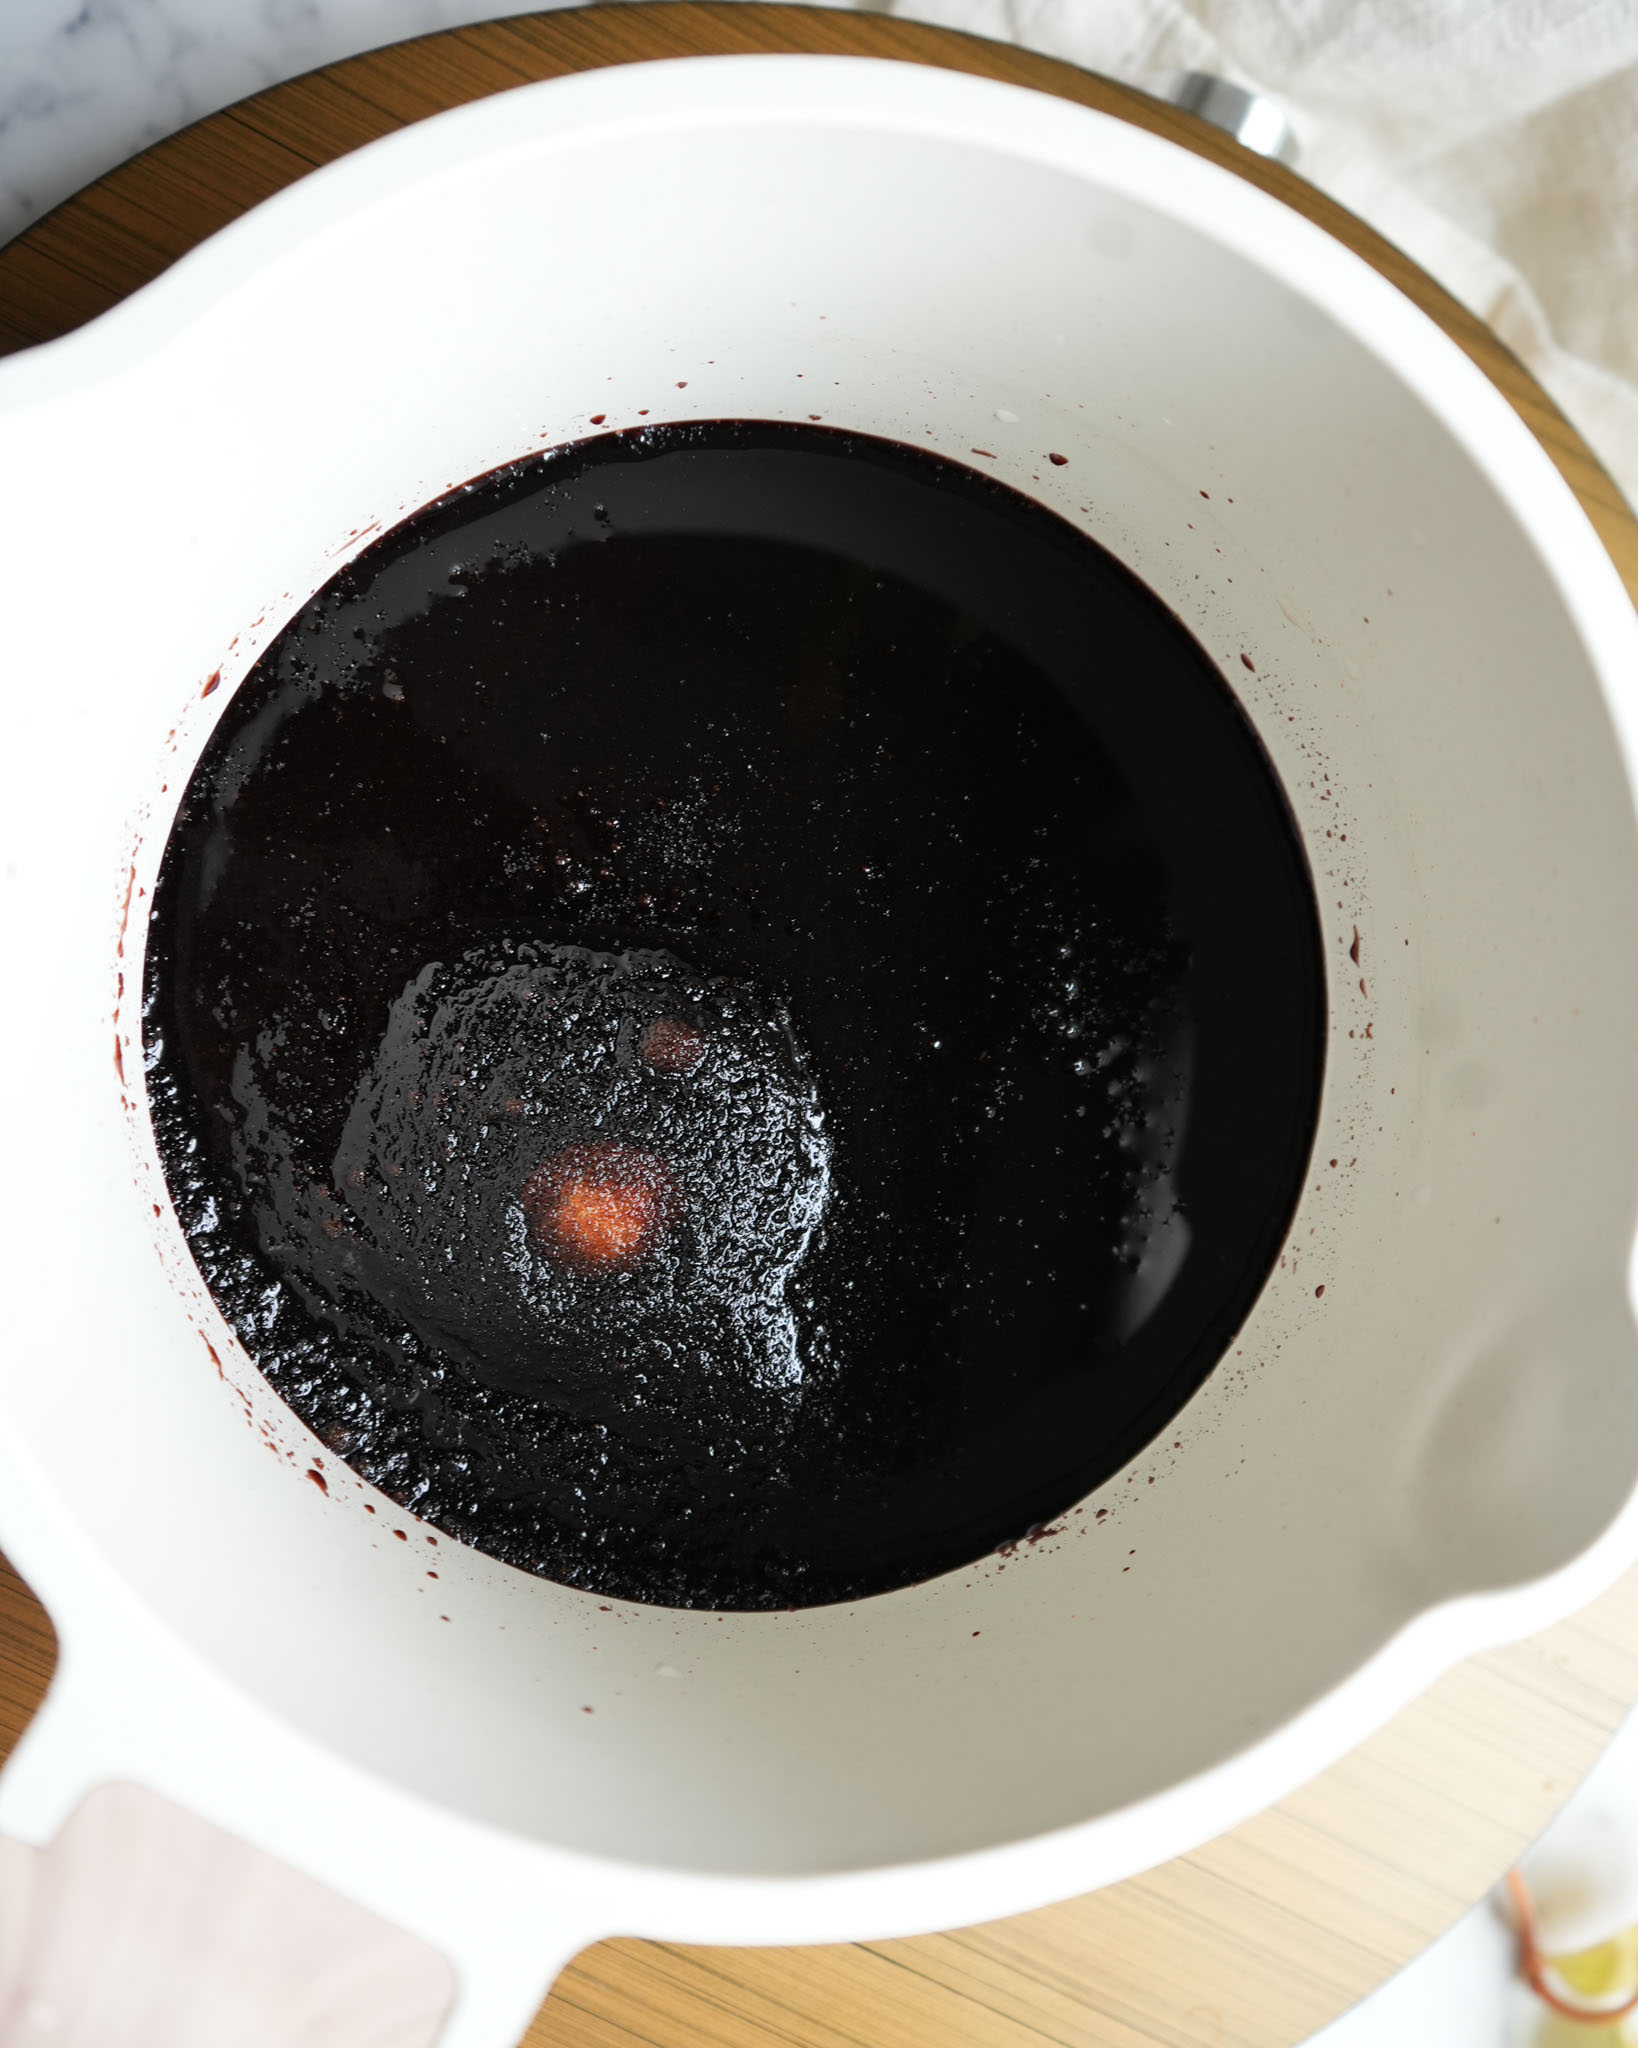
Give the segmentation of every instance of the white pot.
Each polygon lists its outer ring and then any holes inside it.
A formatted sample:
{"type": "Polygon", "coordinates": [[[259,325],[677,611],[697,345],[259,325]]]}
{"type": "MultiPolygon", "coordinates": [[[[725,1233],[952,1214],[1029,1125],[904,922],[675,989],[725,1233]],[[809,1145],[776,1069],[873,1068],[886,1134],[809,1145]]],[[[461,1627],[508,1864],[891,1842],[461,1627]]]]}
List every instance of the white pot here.
{"type": "Polygon", "coordinates": [[[0,366],[0,662],[9,732],[0,808],[8,995],[0,1016],[10,1138],[0,1228],[9,1331],[0,1378],[0,1540],[50,1608],[63,1645],[58,1680],[0,1784],[0,1829],[43,1840],[91,1784],[136,1778],[350,1894],[450,1953],[464,1985],[448,2048],[500,2048],[520,2031],[558,1960],[605,1932],[758,1943],[898,1934],[1005,1913],[1122,1878],[1232,1825],[1338,1755],[1462,1654],[1539,1627],[1596,1591],[1638,1552],[1638,1360],[1627,1283],[1638,1175],[1638,854],[1629,771],[1638,739],[1638,626],[1573,496],[1506,404],[1446,338],[1363,263],[1257,189],[1141,131],[1050,98],[918,67],[813,58],[739,58],[616,69],[487,99],[352,155],[251,214],[89,330],[0,366]],[[524,451],[638,419],[813,414],[982,465],[1082,525],[1137,570],[1213,653],[1269,745],[1306,836],[1324,919],[1332,1022],[1318,1158],[1278,1267],[1227,1357],[1172,1427],[1054,1540],[855,1607],[722,1617],[600,1602],[441,1543],[338,1465],[268,1393],[201,1289],[165,1197],[144,1112],[137,1008],[145,905],[174,805],[215,717],[260,649],[351,551],[435,492],[524,451]]]}

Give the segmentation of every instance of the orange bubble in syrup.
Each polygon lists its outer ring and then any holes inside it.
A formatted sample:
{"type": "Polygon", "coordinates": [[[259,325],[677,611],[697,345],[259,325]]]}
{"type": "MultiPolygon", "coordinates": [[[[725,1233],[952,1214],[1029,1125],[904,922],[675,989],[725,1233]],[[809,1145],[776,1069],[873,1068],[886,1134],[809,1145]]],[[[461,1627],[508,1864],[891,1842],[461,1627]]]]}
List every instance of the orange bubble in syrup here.
{"type": "Polygon", "coordinates": [[[652,1067],[661,1072],[675,1074],[688,1071],[699,1061],[705,1050],[705,1035],[698,1027],[676,1017],[663,1016],[652,1021],[644,1030],[639,1049],[642,1057],[652,1067]]]}
{"type": "Polygon", "coordinates": [[[568,1145],[528,1176],[520,1196],[530,1236],[538,1248],[565,1266],[583,1272],[630,1271],[649,1258],[679,1210],[679,1196],[674,1176],[658,1154],[618,1141],[568,1145]]]}

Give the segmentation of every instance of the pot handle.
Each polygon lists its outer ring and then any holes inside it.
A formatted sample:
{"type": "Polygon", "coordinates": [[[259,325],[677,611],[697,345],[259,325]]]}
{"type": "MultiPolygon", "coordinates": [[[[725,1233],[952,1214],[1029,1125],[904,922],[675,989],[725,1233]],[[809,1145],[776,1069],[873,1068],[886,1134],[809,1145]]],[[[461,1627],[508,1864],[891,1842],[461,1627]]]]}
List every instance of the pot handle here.
{"type": "Polygon", "coordinates": [[[0,2048],[20,2048],[83,2011],[104,2048],[213,2048],[234,2036],[293,2047],[312,2038],[313,1997],[279,2030],[292,1944],[324,1957],[336,1998],[325,2016],[359,2021],[325,2036],[380,2048],[515,2048],[563,1963],[613,1927],[598,1924],[603,1872],[412,1796],[299,1734],[232,1688],[146,1616],[83,1612],[59,1627],[59,1659],[50,1691],[0,1777],[0,1879],[30,1899],[26,1938],[0,1941],[0,2048]],[[238,2028],[219,1997],[237,1998],[258,2024],[238,2028]],[[127,1995],[144,1970],[154,1981],[148,2005],[127,1995]],[[375,1995],[391,1976],[404,1995],[375,1995]]]}

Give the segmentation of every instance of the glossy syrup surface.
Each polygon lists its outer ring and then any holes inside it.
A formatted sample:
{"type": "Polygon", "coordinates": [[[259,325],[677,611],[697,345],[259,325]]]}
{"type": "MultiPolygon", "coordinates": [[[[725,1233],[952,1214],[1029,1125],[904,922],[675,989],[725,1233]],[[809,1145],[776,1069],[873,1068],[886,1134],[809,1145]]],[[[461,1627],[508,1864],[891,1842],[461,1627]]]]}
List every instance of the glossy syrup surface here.
{"type": "Polygon", "coordinates": [[[202,1276],[272,1386],[340,1457],[426,1521],[515,1565],[612,1596],[729,1609],[850,1600],[948,1570],[1057,1516],[1163,1429],[1218,1359],[1263,1282],[1292,1214],[1315,1128],[1325,1000],[1315,901],[1273,769],[1212,663],[1156,599],[1084,535],[996,483],[916,450],[824,429],[719,421],[605,436],[514,465],[431,505],[365,551],[284,630],[227,704],[174,823],[150,917],[144,997],[149,1090],[163,1165],[202,1276]]]}

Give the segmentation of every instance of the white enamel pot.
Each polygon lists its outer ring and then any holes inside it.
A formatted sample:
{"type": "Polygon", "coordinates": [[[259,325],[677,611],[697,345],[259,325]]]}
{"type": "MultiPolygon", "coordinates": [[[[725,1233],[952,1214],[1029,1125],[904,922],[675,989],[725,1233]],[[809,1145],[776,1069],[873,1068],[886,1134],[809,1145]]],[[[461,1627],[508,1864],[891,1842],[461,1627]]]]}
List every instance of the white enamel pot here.
{"type": "Polygon", "coordinates": [[[54,1689],[0,1783],[0,1828],[43,1841],[91,1785],[137,1779],[338,1888],[445,1950],[462,1983],[448,2048],[503,2048],[569,1952],[607,1932],[751,1943],[885,1936],[998,1915],[1120,1879],[1234,1824],[1334,1758],[1465,1653],[1539,1627],[1594,1593],[1638,1552],[1638,1358],[1627,1279],[1638,1193],[1638,625],[1571,492],[1506,404],[1446,338],[1367,266],[1265,194],[1148,134],[1048,97],[922,68],[823,58],[743,58],[621,68],[486,99],[352,155],[263,206],[86,331],[0,365],[0,646],[7,1166],[0,1184],[7,1336],[0,1368],[0,1541],[51,1610],[63,1647],[54,1689]],[[607,420],[813,415],[981,465],[1082,525],[1135,569],[1199,636],[1263,735],[1301,823],[1324,921],[1331,1024],[1319,1146],[1282,1259],[1224,1360],[1162,1439],[1047,1542],[854,1607],[728,1618],[615,1604],[532,1579],[446,1541],[432,1582],[423,1530],[349,1474],[272,1398],[202,1292],[165,1196],[145,1118],[138,1009],[145,906],[176,800],[215,718],[261,647],[351,551],[448,484],[607,420]]]}

